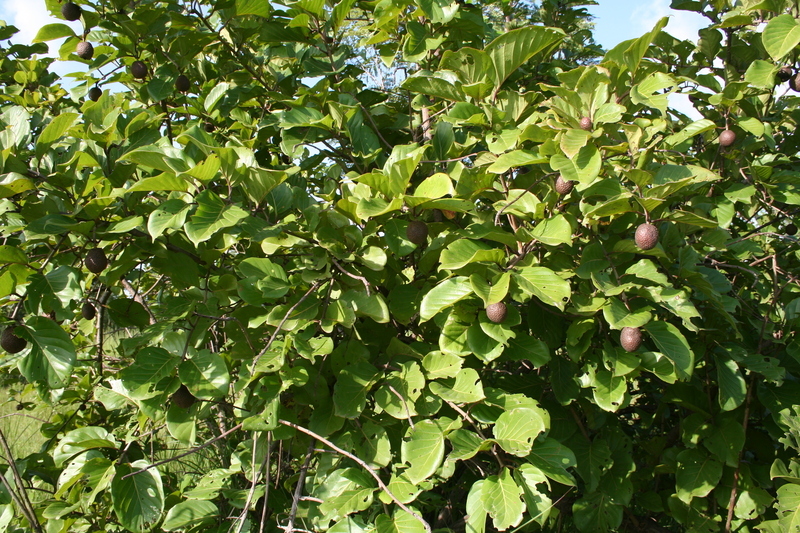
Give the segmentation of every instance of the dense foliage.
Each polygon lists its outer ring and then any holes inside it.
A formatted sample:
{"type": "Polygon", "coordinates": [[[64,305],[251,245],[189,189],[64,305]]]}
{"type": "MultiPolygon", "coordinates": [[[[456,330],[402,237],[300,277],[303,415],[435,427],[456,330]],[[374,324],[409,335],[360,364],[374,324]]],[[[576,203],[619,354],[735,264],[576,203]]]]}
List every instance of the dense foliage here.
{"type": "MultiPolygon", "coordinates": [[[[672,7],[700,12],[710,20],[697,45],[671,37],[665,18],[647,34],[599,55],[582,2],[548,0],[539,4],[449,0],[145,1],[102,0],[79,3],[82,35],[65,24],[46,25],[32,46],[8,45],[0,63],[0,304],[3,308],[2,372],[19,378],[58,414],[40,424],[45,443],[37,453],[15,458],[0,433],[0,532],[299,531],[418,533],[426,531],[800,531],[800,342],[800,260],[794,219],[800,207],[799,100],[791,91],[800,35],[797,6],[788,0],[675,0],[672,7]],[[65,82],[50,72],[44,42],[65,37],[59,56],[86,65],[65,82]],[[668,108],[670,93],[687,93],[702,118],[697,121],[668,108]]],[[[75,10],[47,0],[53,16],[73,18],[75,10]]]]}

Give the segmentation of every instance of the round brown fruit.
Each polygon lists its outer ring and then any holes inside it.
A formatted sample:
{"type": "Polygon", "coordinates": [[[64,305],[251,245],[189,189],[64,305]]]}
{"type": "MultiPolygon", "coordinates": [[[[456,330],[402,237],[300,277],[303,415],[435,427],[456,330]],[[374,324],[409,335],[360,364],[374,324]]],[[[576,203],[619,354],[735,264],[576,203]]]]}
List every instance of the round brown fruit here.
{"type": "Polygon", "coordinates": [[[794,236],[797,233],[798,229],[796,225],[792,223],[791,223],[784,227],[784,229],[785,233],[790,236],[794,236]]]}
{"type": "Polygon", "coordinates": [[[89,42],[83,41],[79,42],[76,48],[76,53],[79,57],[83,59],[88,60],[92,59],[94,51],[93,45],[89,42]]]}
{"type": "Polygon", "coordinates": [[[96,309],[90,302],[85,302],[82,307],[81,313],[84,319],[89,320],[93,320],[96,316],[96,309]]]}
{"type": "Polygon", "coordinates": [[[100,248],[93,248],[88,251],[84,260],[84,264],[89,271],[93,273],[98,274],[104,270],[109,265],[104,251],[100,248]]]}
{"type": "Polygon", "coordinates": [[[657,227],[648,223],[639,225],[635,233],[635,244],[642,250],[649,250],[655,247],[658,242],[659,233],[657,227]]]}
{"type": "Polygon", "coordinates": [[[720,146],[724,147],[728,147],[732,145],[736,140],[736,135],[734,131],[727,129],[722,131],[719,137],[719,142],[720,146]]]}
{"type": "Polygon", "coordinates": [[[789,85],[792,90],[796,92],[800,92],[800,73],[798,73],[789,78],[789,85]]]}
{"type": "Polygon", "coordinates": [[[421,245],[427,242],[428,232],[428,228],[425,222],[417,220],[413,220],[408,224],[406,233],[408,240],[417,245],[421,245]]]}
{"type": "Polygon", "coordinates": [[[189,91],[191,87],[190,81],[188,77],[182,74],[177,77],[175,84],[175,88],[180,92],[184,92],[184,93],[189,91]]]}
{"type": "Polygon", "coordinates": [[[148,71],[147,67],[145,63],[137,60],[133,62],[130,66],[130,72],[133,77],[137,79],[143,79],[147,77],[148,71]]]}
{"type": "Polygon", "coordinates": [[[27,341],[24,339],[19,337],[14,334],[14,326],[10,326],[3,330],[2,334],[0,336],[0,347],[10,354],[15,354],[23,350],[27,345],[27,341]]]}
{"type": "Polygon", "coordinates": [[[190,392],[186,386],[182,384],[176,392],[171,395],[171,399],[174,404],[183,409],[187,409],[199,400],[190,392]]]}
{"type": "Polygon", "coordinates": [[[216,129],[214,124],[210,122],[205,122],[204,127],[205,131],[209,133],[216,131],[214,130],[216,129]]]}
{"type": "Polygon", "coordinates": [[[561,196],[569,194],[572,190],[574,186],[574,182],[572,180],[568,180],[564,179],[560,174],[555,183],[555,189],[561,196]]]}
{"type": "Polygon", "coordinates": [[[620,345],[628,352],[634,352],[642,345],[642,334],[639,328],[625,327],[621,330],[620,339],[620,345]]]}
{"type": "Polygon", "coordinates": [[[102,90],[98,87],[92,87],[88,92],[88,98],[93,101],[95,102],[99,100],[102,95],[102,90]]]}
{"type": "Polygon", "coordinates": [[[780,82],[785,82],[791,79],[793,75],[793,71],[791,67],[785,66],[779,69],[776,76],[780,82]]]}
{"type": "Polygon", "coordinates": [[[61,13],[64,18],[69,21],[75,21],[80,19],[82,12],[81,8],[76,4],[72,2],[66,2],[61,8],[61,13]]]}
{"type": "Polygon", "coordinates": [[[593,127],[593,125],[592,120],[588,117],[582,117],[580,120],[580,128],[583,130],[587,131],[591,131],[593,127]]]}
{"type": "Polygon", "coordinates": [[[502,323],[505,319],[507,315],[507,306],[502,302],[499,302],[488,305],[486,308],[486,312],[488,319],[494,323],[502,323]]]}

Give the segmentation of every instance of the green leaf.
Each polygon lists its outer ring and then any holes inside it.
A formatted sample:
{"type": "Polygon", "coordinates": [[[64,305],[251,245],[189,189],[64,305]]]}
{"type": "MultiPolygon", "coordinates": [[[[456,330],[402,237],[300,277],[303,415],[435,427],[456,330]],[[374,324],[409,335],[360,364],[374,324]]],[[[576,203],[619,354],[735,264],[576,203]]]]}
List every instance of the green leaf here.
{"type": "Polygon", "coordinates": [[[522,457],[530,453],[533,441],[539,434],[547,429],[545,420],[539,411],[528,407],[520,407],[503,412],[494,424],[493,433],[498,444],[508,453],[522,457]]]}
{"type": "Polygon", "coordinates": [[[171,199],[164,202],[149,214],[147,227],[148,232],[154,241],[168,229],[174,230],[178,230],[183,227],[187,215],[191,206],[180,199],[171,199]]]}
{"type": "Polygon", "coordinates": [[[593,396],[596,404],[602,409],[609,412],[615,412],[622,407],[627,389],[626,377],[616,376],[610,371],[603,370],[597,372],[592,383],[593,391],[593,396]]]}
{"type": "Polygon", "coordinates": [[[445,280],[429,291],[422,299],[420,310],[420,320],[423,322],[428,320],[443,310],[451,306],[458,301],[472,294],[472,289],[468,278],[463,276],[450,278],[445,280]]]}
{"type": "Polygon", "coordinates": [[[687,504],[691,502],[693,497],[705,497],[717,486],[722,476],[723,464],[702,451],[698,449],[687,449],[678,454],[677,459],[676,486],[676,493],[679,499],[687,504]]]}
{"type": "Polygon", "coordinates": [[[788,14],[782,14],[770,20],[767,24],[762,33],[762,42],[766,50],[775,61],[780,60],[796,47],[800,42],[800,27],[792,15],[788,14]]]}
{"type": "Polygon", "coordinates": [[[420,397],[425,386],[425,379],[417,362],[406,362],[400,364],[400,370],[390,373],[375,394],[376,405],[395,418],[400,419],[406,419],[417,414],[413,403],[420,397]]]}
{"type": "Polygon", "coordinates": [[[777,67],[768,61],[756,60],[751,63],[748,67],[744,79],[752,86],[763,88],[772,88],[775,84],[775,74],[777,71],[777,67]]]}
{"type": "Polygon", "coordinates": [[[557,153],[552,156],[550,160],[550,166],[553,170],[561,173],[564,179],[579,182],[584,184],[588,184],[595,180],[599,175],[602,164],[602,158],[599,151],[593,143],[590,143],[579,150],[578,154],[573,158],[569,158],[561,153],[557,153]]]}
{"type": "Polygon", "coordinates": [[[17,327],[16,334],[30,341],[30,350],[18,363],[19,370],[29,382],[41,384],[52,389],[62,388],[69,383],[77,357],[75,348],[69,335],[57,324],[51,319],[39,316],[33,316],[28,318],[24,329],[17,327]]]}
{"type": "Polygon", "coordinates": [[[201,399],[221,398],[227,395],[230,378],[225,361],[218,355],[205,349],[192,354],[190,358],[182,362],[178,368],[180,378],[182,383],[186,385],[195,396],[201,399]]]}
{"type": "Polygon", "coordinates": [[[322,485],[315,490],[315,495],[324,501],[320,506],[320,511],[331,518],[343,516],[366,509],[373,503],[374,482],[370,476],[361,470],[353,468],[347,468],[334,471],[326,476],[322,485]]]}
{"type": "Polygon", "coordinates": [[[706,119],[702,119],[689,124],[680,131],[665,138],[663,142],[669,146],[675,146],[689,139],[698,135],[714,129],[716,125],[713,121],[706,119]]]}
{"type": "Polygon", "coordinates": [[[208,501],[189,500],[181,502],[169,509],[161,528],[167,531],[190,528],[209,524],[217,520],[219,516],[219,510],[215,504],[208,501]]]}
{"type": "Polygon", "coordinates": [[[566,36],[562,29],[540,26],[530,26],[517,29],[502,34],[486,45],[484,51],[490,58],[494,67],[494,77],[495,93],[499,90],[505,80],[522,65],[538,53],[551,48],[563,40],[566,36]]]}
{"type": "Polygon", "coordinates": [[[377,375],[377,370],[370,364],[362,361],[344,368],[338,375],[334,388],[333,400],[335,407],[335,415],[345,418],[357,418],[362,415],[366,405],[366,396],[368,391],[372,386],[377,375]]]}
{"type": "Polygon", "coordinates": [[[508,292],[511,277],[509,272],[504,272],[492,286],[479,274],[474,274],[470,276],[470,283],[474,293],[480,297],[484,302],[484,306],[500,302],[505,298],[508,292]]]}
{"type": "Polygon", "coordinates": [[[9,264],[7,263],[27,264],[28,260],[24,252],[15,246],[5,245],[0,245],[0,263],[9,264]]]}
{"type": "Polygon", "coordinates": [[[248,213],[236,205],[226,203],[218,196],[209,190],[205,190],[196,197],[198,207],[185,226],[185,231],[188,238],[196,245],[209,239],[219,230],[233,226],[247,217],[248,213]]]}
{"type": "Polygon", "coordinates": [[[54,118],[44,129],[39,136],[36,148],[36,154],[41,155],[45,153],[47,149],[63,137],[66,133],[77,121],[80,116],[76,113],[62,113],[54,118]]]}
{"type": "Polygon", "coordinates": [[[563,310],[568,302],[572,292],[569,282],[565,280],[549,269],[545,267],[521,267],[514,275],[515,280],[523,291],[533,295],[546,304],[551,305],[563,310]]]}
{"type": "Polygon", "coordinates": [[[477,371],[471,368],[462,368],[454,378],[430,383],[429,386],[432,392],[444,400],[456,403],[475,403],[485,398],[481,381],[477,371]]]}
{"type": "Polygon", "coordinates": [[[160,380],[173,374],[181,359],[179,356],[174,355],[163,348],[155,347],[145,347],[137,352],[135,362],[120,372],[119,376],[125,386],[131,393],[132,397],[146,397],[155,387],[160,380]]]}
{"type": "Polygon", "coordinates": [[[525,504],[522,499],[522,491],[514,480],[511,471],[505,466],[498,476],[490,476],[485,479],[482,489],[482,495],[486,509],[493,520],[494,527],[500,531],[504,531],[510,527],[518,526],[521,522],[525,508],[525,504]]]}
{"type": "Polygon", "coordinates": [[[569,222],[564,215],[559,214],[555,216],[541,221],[536,225],[531,233],[532,236],[544,244],[552,246],[556,246],[562,244],[572,245],[572,228],[569,222]]]}
{"type": "Polygon", "coordinates": [[[661,352],[674,363],[679,377],[684,381],[690,378],[694,369],[694,354],[682,333],[674,325],[661,321],[648,323],[644,328],[653,339],[661,352]]]}
{"type": "Polygon", "coordinates": [[[723,411],[730,411],[740,406],[745,400],[747,389],[747,384],[736,362],[726,356],[715,355],[717,372],[718,394],[718,400],[720,407],[723,411]]]}
{"type": "Polygon", "coordinates": [[[402,443],[401,449],[402,461],[410,466],[403,474],[413,483],[417,484],[431,477],[439,467],[444,457],[444,435],[434,420],[423,420],[410,429],[402,443]]]}
{"type": "Polygon", "coordinates": [[[450,244],[441,254],[440,265],[440,270],[456,270],[462,268],[471,263],[482,262],[493,262],[499,264],[504,263],[505,257],[505,252],[497,248],[493,248],[489,245],[482,242],[468,239],[458,239],[450,244]]]}
{"type": "Polygon", "coordinates": [[[486,483],[485,479],[479,479],[473,483],[467,497],[466,506],[465,529],[466,533],[485,533],[488,512],[483,494],[483,488],[486,483]]]}
{"type": "Polygon", "coordinates": [[[577,464],[575,455],[570,449],[554,439],[549,437],[543,440],[537,440],[534,444],[531,452],[527,459],[533,465],[543,472],[549,478],[559,483],[570,486],[576,486],[575,478],[566,469],[573,467],[577,464]]]}
{"type": "Polygon", "coordinates": [[[111,484],[111,494],[114,511],[121,525],[133,533],[144,533],[150,530],[161,518],[164,506],[164,496],[160,474],[157,469],[153,468],[129,477],[123,478],[128,474],[149,466],[146,460],[139,460],[129,464],[116,465],[116,473],[111,484]]]}
{"type": "Polygon", "coordinates": [[[235,10],[236,16],[255,15],[267,18],[271,11],[269,2],[268,4],[260,0],[236,0],[235,10]]]}
{"type": "Polygon", "coordinates": [[[36,43],[49,41],[66,37],[76,37],[76,36],[72,28],[65,24],[61,23],[55,23],[51,24],[48,24],[40,28],[37,34],[31,42],[36,43]]]}
{"type": "Polygon", "coordinates": [[[731,467],[737,467],[739,460],[739,454],[743,448],[745,441],[745,432],[742,423],[732,418],[725,418],[719,424],[715,424],[710,432],[702,441],[703,445],[722,462],[731,467]]]}
{"type": "Polygon", "coordinates": [[[417,75],[407,78],[402,84],[403,88],[412,92],[452,101],[457,102],[463,101],[465,97],[459,88],[444,79],[422,75],[417,75]]]}
{"type": "Polygon", "coordinates": [[[91,449],[105,448],[116,449],[119,445],[113,435],[103,428],[92,426],[87,426],[67,432],[56,447],[53,453],[53,460],[56,466],[61,466],[68,460],[76,455],[91,449]]]}
{"type": "Polygon", "coordinates": [[[625,327],[630,327],[637,328],[643,326],[651,321],[652,316],[651,312],[652,308],[648,306],[630,311],[628,310],[623,301],[615,297],[611,297],[606,300],[606,304],[603,307],[603,315],[606,320],[613,329],[621,329],[625,327]]]}
{"type": "Polygon", "coordinates": [[[603,533],[609,531],[615,530],[621,525],[623,516],[623,507],[612,502],[610,496],[603,492],[594,492],[579,499],[574,503],[572,508],[574,516],[575,524],[579,531],[603,533]]]}

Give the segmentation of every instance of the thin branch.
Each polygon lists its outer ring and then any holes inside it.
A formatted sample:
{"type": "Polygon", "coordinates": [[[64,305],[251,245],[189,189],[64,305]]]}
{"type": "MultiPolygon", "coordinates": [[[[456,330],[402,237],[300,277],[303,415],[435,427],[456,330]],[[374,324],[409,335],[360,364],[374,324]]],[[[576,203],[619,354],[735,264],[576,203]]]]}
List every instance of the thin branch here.
{"type": "MultiPolygon", "coordinates": [[[[29,498],[28,498],[25,486],[17,468],[12,452],[2,431],[0,431],[0,442],[6,455],[5,459],[8,463],[15,481],[19,493],[18,496],[22,503],[21,507],[32,527],[39,533],[43,531],[29,498]]],[[[0,476],[4,479],[4,476],[0,476]]]]}
{"type": "Polygon", "coordinates": [[[367,296],[370,296],[369,282],[365,277],[353,274],[344,269],[332,256],[331,260],[335,267],[343,273],[352,278],[360,281],[364,284],[367,296]]]}
{"type": "Polygon", "coordinates": [[[354,455],[337,446],[330,441],[308,429],[288,421],[282,420],[277,421],[283,425],[290,427],[315,438],[339,453],[351,459],[368,472],[376,481],[381,489],[403,510],[410,514],[422,524],[427,533],[432,533],[430,525],[421,516],[404,504],[393,494],[385,483],[381,479],[372,467],[362,460],[354,455]]]}
{"type": "Polygon", "coordinates": [[[213,438],[205,443],[186,452],[165,460],[159,461],[144,468],[125,475],[120,479],[124,479],[147,471],[158,466],[174,461],[197,452],[213,444],[217,441],[238,430],[242,427],[242,422],[227,431],[213,438]]]}
{"type": "Polygon", "coordinates": [[[316,439],[312,438],[309,445],[305,460],[300,470],[298,481],[295,490],[287,526],[283,528],[286,533],[293,533],[295,530],[294,526],[299,502],[301,496],[311,459],[313,455],[316,441],[316,439]]]}

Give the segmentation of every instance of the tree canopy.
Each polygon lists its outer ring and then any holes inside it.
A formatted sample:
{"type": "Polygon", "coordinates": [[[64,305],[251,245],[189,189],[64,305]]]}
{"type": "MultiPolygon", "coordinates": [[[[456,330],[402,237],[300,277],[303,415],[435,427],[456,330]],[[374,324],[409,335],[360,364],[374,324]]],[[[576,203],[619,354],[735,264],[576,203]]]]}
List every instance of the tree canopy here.
{"type": "MultiPolygon", "coordinates": [[[[800,342],[800,257],[795,219],[800,208],[797,49],[800,39],[799,7],[790,0],[672,0],[673,8],[699,12],[709,20],[697,44],[672,37],[666,17],[648,33],[603,52],[592,39],[586,1],[359,0],[81,1],[76,4],[45,0],[54,17],[81,20],[82,34],[62,22],[42,27],[32,45],[7,44],[0,60],[0,301],[3,311],[0,370],[38,396],[7,418],[35,416],[36,403],[52,406],[54,415],[40,421],[41,450],[16,458],[1,432],[0,532],[292,532],[370,533],[587,531],[800,532],[800,342]],[[671,94],[688,94],[699,120],[670,108],[671,94]],[[49,71],[53,61],[70,59],[85,67],[63,79],[49,71]],[[43,57],[48,42],[66,38],[55,59],[43,57]]],[[[2,26],[0,39],[13,39],[16,28],[2,26]]]]}

